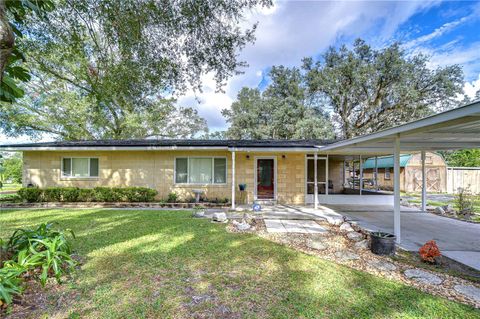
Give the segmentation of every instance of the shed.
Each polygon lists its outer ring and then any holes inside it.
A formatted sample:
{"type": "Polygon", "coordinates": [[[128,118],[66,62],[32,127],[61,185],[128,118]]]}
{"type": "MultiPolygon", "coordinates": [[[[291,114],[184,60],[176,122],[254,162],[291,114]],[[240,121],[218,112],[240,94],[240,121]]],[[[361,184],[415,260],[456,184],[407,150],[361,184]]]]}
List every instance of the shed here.
{"type": "MultiPolygon", "coordinates": [[[[413,153],[411,154],[400,154],[400,187],[402,192],[416,192],[420,193],[422,189],[422,178],[421,153],[413,153]]],[[[445,161],[441,155],[431,152],[427,152],[425,157],[426,173],[427,191],[432,192],[447,192],[447,166],[445,161]]],[[[393,156],[382,156],[377,158],[378,178],[378,188],[385,190],[393,190],[393,173],[394,161],[393,156]]],[[[365,160],[363,167],[364,178],[374,180],[375,164],[375,158],[372,157],[365,160]]]]}

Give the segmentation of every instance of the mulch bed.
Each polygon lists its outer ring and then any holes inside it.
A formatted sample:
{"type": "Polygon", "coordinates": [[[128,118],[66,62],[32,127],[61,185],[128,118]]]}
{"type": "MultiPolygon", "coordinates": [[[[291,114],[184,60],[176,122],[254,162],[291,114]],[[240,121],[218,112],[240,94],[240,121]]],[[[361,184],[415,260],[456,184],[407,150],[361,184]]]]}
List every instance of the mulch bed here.
{"type": "Polygon", "coordinates": [[[226,208],[230,207],[230,204],[225,204],[205,202],[197,203],[171,203],[149,202],[42,202],[40,203],[0,203],[0,208],[140,208],[193,208],[197,206],[209,208],[226,208]]]}

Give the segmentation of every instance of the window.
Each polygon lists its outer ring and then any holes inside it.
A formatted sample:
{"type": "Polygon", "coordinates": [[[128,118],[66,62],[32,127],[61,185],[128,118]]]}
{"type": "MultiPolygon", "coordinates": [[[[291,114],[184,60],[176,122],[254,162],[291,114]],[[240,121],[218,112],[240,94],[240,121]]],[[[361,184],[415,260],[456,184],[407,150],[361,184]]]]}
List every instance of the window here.
{"type": "Polygon", "coordinates": [[[390,168],[385,168],[385,173],[384,178],[387,180],[391,179],[390,178],[390,168]]]}
{"type": "Polygon", "coordinates": [[[227,167],[226,158],[222,157],[185,157],[183,158],[176,158],[175,163],[175,183],[200,184],[226,184],[227,167]]]}
{"type": "Polygon", "coordinates": [[[65,177],[77,178],[88,177],[99,177],[99,162],[98,158],[62,158],[62,176],[65,177]]]}

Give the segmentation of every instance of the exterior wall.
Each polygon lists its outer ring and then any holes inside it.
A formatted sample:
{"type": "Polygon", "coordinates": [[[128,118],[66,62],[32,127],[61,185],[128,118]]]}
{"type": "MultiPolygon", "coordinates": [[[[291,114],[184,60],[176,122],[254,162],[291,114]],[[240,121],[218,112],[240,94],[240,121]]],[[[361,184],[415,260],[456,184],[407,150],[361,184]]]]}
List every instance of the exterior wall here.
{"type": "MultiPolygon", "coordinates": [[[[29,151],[23,153],[24,163],[24,186],[31,183],[43,188],[48,187],[64,187],[71,186],[83,188],[91,188],[99,186],[116,187],[139,186],[154,188],[159,192],[158,198],[166,198],[170,192],[176,192],[182,200],[193,196],[192,189],[203,189],[207,198],[231,198],[231,186],[232,160],[231,153],[227,151],[77,151],[73,152],[47,151],[29,151]],[[222,185],[175,185],[174,180],[174,161],[177,156],[225,156],[227,160],[227,183],[222,185]],[[99,178],[61,178],[61,161],[63,157],[99,157],[99,178]]],[[[303,204],[305,195],[305,154],[291,153],[252,153],[236,152],[236,199],[237,203],[247,202],[252,203],[254,199],[255,161],[255,156],[267,156],[276,157],[277,165],[277,199],[280,203],[303,204]],[[240,183],[247,184],[246,194],[242,194],[237,188],[240,183]]]]}
{"type": "MultiPolygon", "coordinates": [[[[344,188],[343,185],[344,172],[343,171],[343,161],[329,160],[329,179],[333,184],[333,193],[342,193],[344,188]]],[[[331,192],[332,191],[330,188],[329,192],[331,192]]]]}
{"type": "Polygon", "coordinates": [[[231,198],[231,153],[224,151],[120,151],[103,152],[93,151],[85,152],[81,151],[71,152],[36,152],[24,152],[24,176],[23,180],[25,185],[32,183],[42,188],[58,186],[62,187],[73,186],[83,188],[91,188],[99,186],[114,187],[140,186],[154,188],[159,192],[158,198],[166,198],[170,192],[175,192],[183,199],[193,196],[192,189],[203,189],[207,198],[231,198]],[[174,162],[176,156],[227,156],[227,184],[221,185],[174,185],[174,162]],[[99,178],[61,178],[61,161],[63,157],[99,157],[99,178]]]}

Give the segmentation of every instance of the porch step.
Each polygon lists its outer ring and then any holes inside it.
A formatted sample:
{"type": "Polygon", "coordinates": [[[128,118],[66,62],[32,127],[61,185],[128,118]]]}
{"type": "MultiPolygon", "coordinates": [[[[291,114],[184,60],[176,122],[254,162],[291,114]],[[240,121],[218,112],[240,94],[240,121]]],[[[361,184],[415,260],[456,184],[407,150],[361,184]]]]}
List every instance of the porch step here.
{"type": "Polygon", "coordinates": [[[271,200],[264,199],[260,200],[256,200],[253,202],[261,205],[264,206],[272,206],[277,205],[277,200],[271,200]]]}

